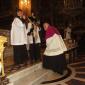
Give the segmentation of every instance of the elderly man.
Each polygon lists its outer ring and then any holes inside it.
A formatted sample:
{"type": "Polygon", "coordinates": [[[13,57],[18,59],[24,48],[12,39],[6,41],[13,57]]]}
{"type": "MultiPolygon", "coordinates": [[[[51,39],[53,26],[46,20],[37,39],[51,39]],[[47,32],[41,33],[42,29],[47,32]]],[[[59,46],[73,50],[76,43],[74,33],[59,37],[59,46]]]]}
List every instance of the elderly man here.
{"type": "Polygon", "coordinates": [[[64,53],[67,49],[59,32],[60,31],[56,30],[58,29],[52,26],[48,23],[44,23],[43,25],[44,29],[46,32],[46,37],[45,35],[46,41],[46,48],[44,53],[43,62],[43,67],[47,69],[53,70],[55,72],[59,72],[57,73],[63,74],[63,73],[66,69],[67,68],[66,61],[65,56],[64,58],[64,53]]]}

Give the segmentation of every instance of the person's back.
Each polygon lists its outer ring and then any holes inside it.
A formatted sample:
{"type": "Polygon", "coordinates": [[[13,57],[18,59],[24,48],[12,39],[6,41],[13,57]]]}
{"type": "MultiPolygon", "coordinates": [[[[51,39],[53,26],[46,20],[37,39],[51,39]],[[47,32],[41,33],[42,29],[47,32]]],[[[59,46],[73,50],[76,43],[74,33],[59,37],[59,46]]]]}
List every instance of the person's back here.
{"type": "Polygon", "coordinates": [[[46,36],[45,34],[46,38],[46,48],[44,53],[43,62],[43,67],[47,69],[53,70],[55,72],[59,72],[57,73],[63,74],[64,70],[66,70],[66,66],[67,68],[66,64],[66,60],[64,56],[64,53],[67,49],[61,36],[58,30],[57,31],[57,27],[55,30],[55,27],[51,26],[47,23],[43,23],[45,24],[43,25],[45,32],[46,30],[46,36]]]}

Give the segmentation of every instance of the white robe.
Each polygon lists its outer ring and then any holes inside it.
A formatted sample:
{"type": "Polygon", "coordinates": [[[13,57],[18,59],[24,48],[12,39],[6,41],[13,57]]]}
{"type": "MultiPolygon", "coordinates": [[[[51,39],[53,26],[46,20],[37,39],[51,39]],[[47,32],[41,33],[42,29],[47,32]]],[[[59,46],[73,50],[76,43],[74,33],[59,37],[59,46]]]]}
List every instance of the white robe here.
{"type": "Polygon", "coordinates": [[[22,45],[27,44],[27,38],[26,27],[24,23],[22,23],[22,21],[18,18],[17,17],[13,20],[12,24],[11,33],[11,45],[22,45]]]}
{"type": "Polygon", "coordinates": [[[44,53],[44,55],[49,56],[54,56],[62,54],[66,51],[67,51],[67,49],[61,36],[61,35],[54,34],[54,35],[46,40],[46,49],[44,53]]]}
{"type": "Polygon", "coordinates": [[[71,30],[68,26],[65,31],[66,31],[66,35],[65,38],[67,39],[71,39],[71,30]]]}
{"type": "MultiPolygon", "coordinates": [[[[37,39],[35,42],[36,43],[41,43],[40,36],[39,35],[39,31],[40,31],[38,27],[37,28],[37,36],[38,34],[37,39]]],[[[33,44],[33,38],[32,34],[30,35],[28,35],[28,44],[33,44]]],[[[29,22],[28,24],[27,33],[31,31],[30,30],[32,27],[32,23],[29,22]]],[[[35,31],[33,31],[34,36],[35,35],[35,31]]]]}

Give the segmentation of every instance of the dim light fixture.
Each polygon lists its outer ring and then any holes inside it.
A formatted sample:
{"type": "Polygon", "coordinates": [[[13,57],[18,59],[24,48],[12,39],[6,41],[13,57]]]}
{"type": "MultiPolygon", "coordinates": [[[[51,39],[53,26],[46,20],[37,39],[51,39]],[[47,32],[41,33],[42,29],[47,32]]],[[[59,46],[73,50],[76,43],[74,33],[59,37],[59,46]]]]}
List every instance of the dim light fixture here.
{"type": "Polygon", "coordinates": [[[31,15],[31,0],[19,0],[19,8],[23,10],[23,11],[27,16],[30,15],[31,15]]]}

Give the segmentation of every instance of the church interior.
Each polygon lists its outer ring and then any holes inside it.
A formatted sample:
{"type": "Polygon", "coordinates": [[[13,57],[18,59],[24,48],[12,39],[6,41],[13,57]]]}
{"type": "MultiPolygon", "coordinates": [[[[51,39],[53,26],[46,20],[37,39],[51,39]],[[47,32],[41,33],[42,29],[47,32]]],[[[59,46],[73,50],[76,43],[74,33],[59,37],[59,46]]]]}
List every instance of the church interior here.
{"type": "Polygon", "coordinates": [[[85,44],[85,4],[85,0],[0,0],[0,41],[0,85],[85,85],[85,44]],[[29,63],[31,61],[29,61],[28,60],[28,64],[25,66],[20,67],[22,68],[14,67],[13,47],[10,43],[10,35],[11,27],[13,20],[16,15],[16,10],[17,8],[22,9],[27,17],[30,16],[31,16],[32,12],[34,12],[36,16],[40,19],[40,27],[42,28],[41,33],[41,47],[40,51],[41,57],[38,61],[33,63],[29,63]],[[64,54],[66,59],[67,65],[67,71],[65,71],[63,75],[58,74],[57,72],[55,73],[49,70],[44,69],[42,68],[43,54],[46,47],[45,38],[45,32],[43,28],[43,22],[45,21],[49,21],[50,24],[56,27],[57,27],[61,34],[67,48],[67,52],[64,54]],[[70,34],[66,36],[66,33],[69,31],[70,34]]]}

